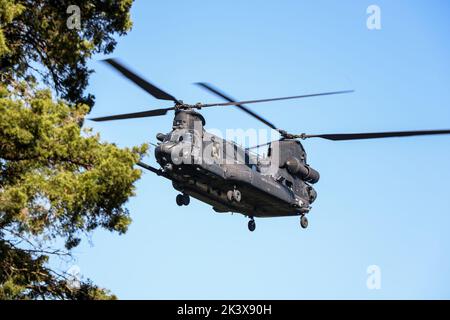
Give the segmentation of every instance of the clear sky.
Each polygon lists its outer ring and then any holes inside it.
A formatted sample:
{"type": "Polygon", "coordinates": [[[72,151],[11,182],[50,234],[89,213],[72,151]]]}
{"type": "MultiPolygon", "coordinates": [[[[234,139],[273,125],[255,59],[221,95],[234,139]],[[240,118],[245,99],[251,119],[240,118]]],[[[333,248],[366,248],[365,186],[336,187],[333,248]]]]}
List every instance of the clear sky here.
{"type": "MultiPolygon", "coordinates": [[[[305,142],[310,164],[321,172],[322,180],[316,185],[319,196],[309,217],[310,227],[306,230],[300,229],[298,218],[257,219],[257,230],[251,234],[247,229],[247,219],[241,215],[217,214],[208,206],[194,199],[189,207],[177,207],[171,183],[147,172],[137,184],[137,195],[127,203],[133,220],[127,234],[121,236],[98,230],[74,252],[82,274],[102,286],[109,288],[122,299],[315,299],[450,298],[450,136],[428,137],[342,142],[311,139],[305,142]],[[378,265],[381,271],[381,290],[369,290],[366,284],[369,265],[378,265]]],[[[120,40],[113,57],[118,57],[170,93],[188,102],[214,102],[219,100],[191,84],[200,81],[211,82],[238,99],[253,99],[348,89],[356,89],[354,94],[255,105],[251,107],[287,130],[312,134],[450,128],[450,4],[447,0],[417,1],[331,1],[151,1],[137,0],[132,8],[133,30],[120,40]],[[381,30],[368,30],[366,8],[374,3],[381,8],[381,30]]],[[[171,105],[153,98],[96,60],[103,58],[99,56],[90,64],[97,72],[91,76],[89,91],[96,95],[96,104],[90,116],[131,112],[171,105]]],[[[169,131],[172,119],[170,114],[164,117],[90,124],[106,141],[128,146],[156,140],[155,133],[169,131]]],[[[230,129],[265,128],[260,123],[234,108],[212,108],[201,112],[207,118],[207,128],[230,129]]],[[[155,164],[151,152],[146,162],[155,164]]]]}

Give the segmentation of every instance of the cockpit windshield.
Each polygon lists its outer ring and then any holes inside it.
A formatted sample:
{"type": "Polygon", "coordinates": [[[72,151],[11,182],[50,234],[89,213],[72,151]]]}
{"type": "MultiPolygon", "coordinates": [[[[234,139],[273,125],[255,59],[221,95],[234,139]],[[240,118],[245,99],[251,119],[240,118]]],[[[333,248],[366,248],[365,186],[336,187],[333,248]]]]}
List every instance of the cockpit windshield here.
{"type": "Polygon", "coordinates": [[[189,144],[193,144],[194,140],[194,134],[191,132],[186,131],[182,130],[176,130],[171,133],[168,138],[167,141],[176,143],[181,142],[183,142],[189,144]]]}

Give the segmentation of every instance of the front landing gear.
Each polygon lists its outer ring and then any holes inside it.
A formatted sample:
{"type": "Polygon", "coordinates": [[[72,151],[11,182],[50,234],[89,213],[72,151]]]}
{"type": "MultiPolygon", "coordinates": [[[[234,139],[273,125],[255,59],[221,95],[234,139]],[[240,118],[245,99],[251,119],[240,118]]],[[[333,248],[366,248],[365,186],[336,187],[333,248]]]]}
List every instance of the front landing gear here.
{"type": "Polygon", "coordinates": [[[306,229],[308,226],[308,220],[306,216],[304,215],[302,215],[300,219],[300,224],[303,229],[306,229]]]}
{"type": "Polygon", "coordinates": [[[189,195],[185,194],[178,194],[176,197],[176,202],[178,206],[188,206],[190,202],[190,198],[189,195]]]}
{"type": "Polygon", "coordinates": [[[253,230],[254,232],[256,228],[256,224],[255,221],[253,217],[251,217],[248,223],[248,227],[249,231],[253,232],[253,230]]]}

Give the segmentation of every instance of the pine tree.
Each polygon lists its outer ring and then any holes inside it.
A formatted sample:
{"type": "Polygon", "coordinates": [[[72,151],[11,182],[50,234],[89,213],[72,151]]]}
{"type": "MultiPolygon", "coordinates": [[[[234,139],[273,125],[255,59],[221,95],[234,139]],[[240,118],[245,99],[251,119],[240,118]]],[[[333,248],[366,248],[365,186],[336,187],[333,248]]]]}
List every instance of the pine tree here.
{"type": "Polygon", "coordinates": [[[121,149],[113,144],[102,142],[98,135],[83,127],[84,119],[93,104],[93,96],[84,94],[90,72],[85,63],[95,53],[110,53],[115,45],[114,34],[125,34],[131,27],[129,12],[132,0],[107,1],[19,0],[0,0],[0,147],[0,299],[105,299],[116,298],[108,291],[100,288],[87,279],[76,286],[71,285],[70,275],[50,267],[49,260],[52,256],[71,256],[71,250],[79,244],[84,235],[101,228],[120,234],[126,232],[131,220],[125,204],[133,194],[134,185],[142,172],[134,167],[146,152],[147,145],[121,149]],[[68,5],[78,5],[81,13],[81,30],[72,29],[67,27],[68,5]],[[62,249],[55,244],[62,240],[65,245],[62,249]]]}

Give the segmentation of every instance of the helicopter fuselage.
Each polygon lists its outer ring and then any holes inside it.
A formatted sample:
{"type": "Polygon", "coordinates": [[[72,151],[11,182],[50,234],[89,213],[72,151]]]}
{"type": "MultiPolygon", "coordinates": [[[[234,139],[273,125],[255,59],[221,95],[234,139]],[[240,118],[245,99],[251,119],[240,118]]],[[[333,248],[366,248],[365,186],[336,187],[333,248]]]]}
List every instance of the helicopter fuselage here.
{"type": "Polygon", "coordinates": [[[353,92],[353,90],[336,91],[254,100],[237,101],[210,84],[203,82],[195,83],[200,87],[221,98],[226,102],[187,104],[141,77],[117,60],[109,58],[105,62],[155,98],[159,100],[174,102],[174,106],[137,112],[92,118],[93,121],[105,121],[162,116],[171,111],[176,111],[171,133],[166,134],[158,133],[157,138],[160,142],[154,151],[161,170],[138,161],[138,165],[158,175],[172,180],[174,187],[182,193],[176,196],[177,205],[189,205],[190,195],[213,206],[217,212],[238,212],[250,217],[248,227],[251,232],[257,228],[253,217],[272,217],[300,215],[300,227],[308,228],[308,220],[305,214],[309,212],[311,204],[315,201],[317,194],[312,185],[319,181],[319,173],[307,164],[306,153],[302,145],[297,139],[302,140],[316,138],[332,141],[346,141],[450,134],[450,129],[352,133],[336,133],[318,134],[294,133],[284,130],[246,106],[250,104],[344,94],[353,92]],[[232,142],[220,138],[204,130],[205,120],[196,110],[212,107],[229,107],[234,106],[278,133],[281,139],[270,143],[268,156],[260,158],[232,142]]]}
{"type": "Polygon", "coordinates": [[[306,164],[306,154],[300,142],[295,140],[286,140],[274,143],[269,148],[269,156],[261,158],[244,149],[233,142],[225,140],[204,130],[205,119],[197,112],[190,110],[176,112],[172,131],[167,134],[158,134],[157,138],[160,142],[155,150],[155,156],[163,171],[166,178],[172,180],[174,188],[183,194],[191,196],[212,206],[216,212],[236,212],[251,217],[271,217],[303,215],[310,211],[310,206],[316,197],[316,193],[310,184],[318,181],[318,173],[306,164]],[[298,174],[292,174],[298,166],[311,170],[316,174],[309,183],[298,174]]]}

